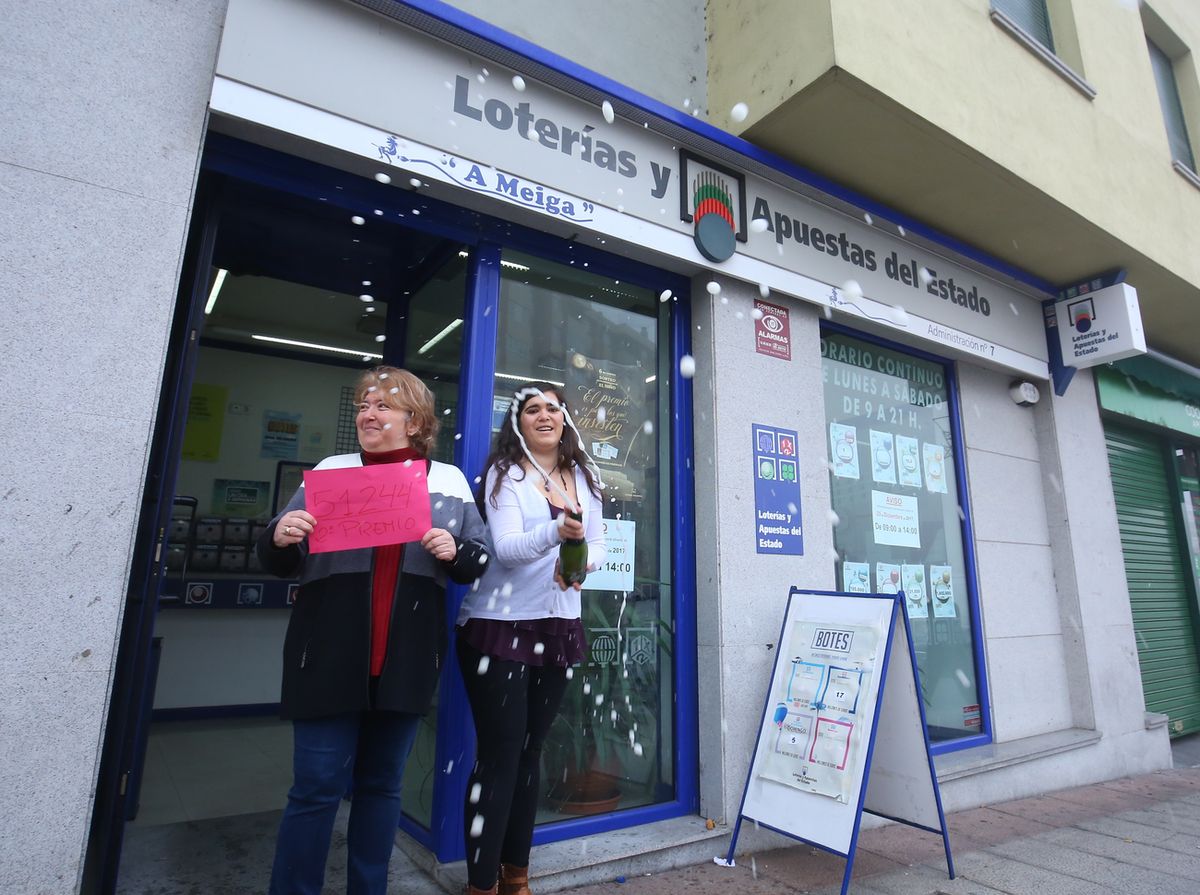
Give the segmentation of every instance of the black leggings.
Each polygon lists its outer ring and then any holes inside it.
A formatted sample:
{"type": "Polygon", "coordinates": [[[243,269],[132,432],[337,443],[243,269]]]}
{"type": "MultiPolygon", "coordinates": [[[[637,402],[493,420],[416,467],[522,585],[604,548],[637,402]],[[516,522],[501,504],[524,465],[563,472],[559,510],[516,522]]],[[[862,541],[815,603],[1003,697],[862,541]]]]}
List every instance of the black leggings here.
{"type": "Polygon", "coordinates": [[[528,866],[539,795],[540,759],[542,744],[556,715],[566,686],[566,668],[554,666],[539,667],[489,656],[485,674],[478,673],[482,653],[459,637],[457,641],[457,654],[476,729],[476,762],[469,779],[464,808],[464,826],[469,884],[484,891],[495,885],[500,862],[522,867],[528,866]],[[472,829],[477,815],[483,818],[482,830],[473,836],[472,829]],[[477,783],[481,789],[476,803],[470,800],[477,783]]]}

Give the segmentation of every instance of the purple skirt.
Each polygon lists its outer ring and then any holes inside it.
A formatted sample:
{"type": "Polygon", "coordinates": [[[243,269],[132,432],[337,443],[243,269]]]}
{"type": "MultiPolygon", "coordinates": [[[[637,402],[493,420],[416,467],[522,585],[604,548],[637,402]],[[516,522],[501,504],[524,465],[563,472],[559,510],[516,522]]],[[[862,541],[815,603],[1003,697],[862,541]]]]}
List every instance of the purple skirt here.
{"type": "Polygon", "coordinates": [[[585,632],[580,619],[554,618],[511,620],[480,618],[471,618],[458,628],[459,635],[469,644],[484,655],[500,659],[516,661],[529,665],[569,667],[580,663],[586,658],[587,648],[585,632]]]}

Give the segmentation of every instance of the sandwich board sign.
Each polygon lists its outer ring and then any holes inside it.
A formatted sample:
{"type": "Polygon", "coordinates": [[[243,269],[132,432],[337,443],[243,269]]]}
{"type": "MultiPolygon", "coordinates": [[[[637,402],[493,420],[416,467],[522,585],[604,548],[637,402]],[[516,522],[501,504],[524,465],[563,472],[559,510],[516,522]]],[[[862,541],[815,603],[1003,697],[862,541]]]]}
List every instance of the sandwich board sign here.
{"type": "Polygon", "coordinates": [[[744,794],[727,856],[716,862],[732,866],[741,823],[745,819],[847,859],[841,892],[847,893],[863,811],[943,836],[949,877],[955,877],[947,831],[926,728],[915,657],[902,594],[853,594],[791,589],[744,794]]]}

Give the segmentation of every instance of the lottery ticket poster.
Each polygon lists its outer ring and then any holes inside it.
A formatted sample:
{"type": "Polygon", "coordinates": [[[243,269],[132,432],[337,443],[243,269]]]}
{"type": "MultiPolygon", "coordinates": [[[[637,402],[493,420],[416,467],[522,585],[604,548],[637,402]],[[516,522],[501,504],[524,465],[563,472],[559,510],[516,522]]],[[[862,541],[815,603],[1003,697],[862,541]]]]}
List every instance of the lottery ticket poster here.
{"type": "Polygon", "coordinates": [[[848,858],[842,892],[848,887],[862,811],[866,810],[943,836],[948,868],[953,879],[952,859],[927,733],[911,633],[902,605],[903,595],[814,592],[791,589],[740,811],[725,863],[732,861],[743,819],[848,858]]]}

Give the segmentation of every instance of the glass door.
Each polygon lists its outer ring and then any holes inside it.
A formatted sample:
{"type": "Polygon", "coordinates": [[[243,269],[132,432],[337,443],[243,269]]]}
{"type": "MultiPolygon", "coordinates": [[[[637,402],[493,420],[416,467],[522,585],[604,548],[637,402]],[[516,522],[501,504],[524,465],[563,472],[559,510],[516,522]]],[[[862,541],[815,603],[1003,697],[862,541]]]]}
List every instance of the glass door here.
{"type": "Polygon", "coordinates": [[[582,595],[582,615],[590,647],[588,660],[575,672],[543,752],[544,791],[538,815],[540,823],[655,804],[676,798],[674,706],[674,615],[671,587],[668,363],[667,308],[652,290],[572,264],[562,264],[507,249],[502,255],[492,429],[497,432],[517,386],[528,380],[545,380],[563,389],[569,410],[581,433],[583,445],[601,471],[608,555],[604,568],[588,576],[582,595]]]}

